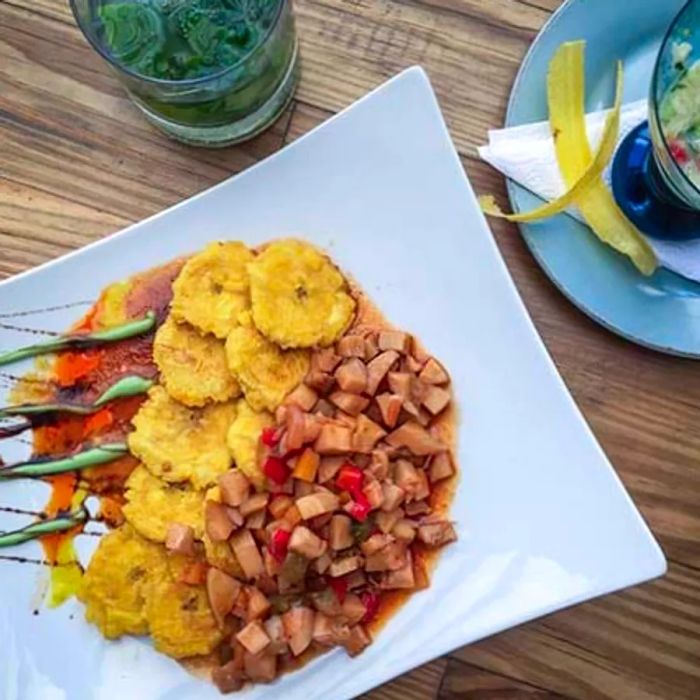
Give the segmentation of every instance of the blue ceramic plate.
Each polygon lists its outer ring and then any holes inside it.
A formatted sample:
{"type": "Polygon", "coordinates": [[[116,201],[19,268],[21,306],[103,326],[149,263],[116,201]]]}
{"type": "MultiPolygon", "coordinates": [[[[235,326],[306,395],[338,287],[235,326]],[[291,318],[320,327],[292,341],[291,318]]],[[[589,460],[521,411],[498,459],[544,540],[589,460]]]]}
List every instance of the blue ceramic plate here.
{"type": "MultiPolygon", "coordinates": [[[[650,278],[642,277],[626,259],[598,241],[586,226],[566,215],[560,215],[540,223],[521,225],[521,231],[534,256],[555,285],[579,308],[606,328],[636,343],[667,353],[700,358],[700,285],[661,268],[650,278]]],[[[568,0],[552,18],[537,38],[526,57],[514,85],[507,112],[506,126],[547,120],[546,75],[549,61],[561,42],[579,39],[586,40],[587,111],[598,110],[610,105],[613,92],[614,61],[622,59],[625,67],[625,101],[642,99],[648,96],[655,58],[666,30],[685,0],[629,0],[622,2],[607,0],[568,0]]],[[[510,181],[508,188],[514,211],[528,210],[541,203],[539,198],[510,181]]]]}

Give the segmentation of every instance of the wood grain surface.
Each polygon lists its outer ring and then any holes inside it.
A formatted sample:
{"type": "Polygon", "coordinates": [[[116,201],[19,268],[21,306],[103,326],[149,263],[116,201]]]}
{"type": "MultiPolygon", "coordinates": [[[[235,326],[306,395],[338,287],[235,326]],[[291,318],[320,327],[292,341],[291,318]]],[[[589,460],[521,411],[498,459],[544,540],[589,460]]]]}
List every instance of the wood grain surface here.
{"type": "MultiPolygon", "coordinates": [[[[171,142],[148,126],[128,101],[115,79],[77,30],[65,0],[0,0],[0,277],[6,277],[67,252],[173,204],[253,164],[305,132],[403,68],[420,62],[429,73],[465,167],[477,191],[504,194],[502,179],[475,158],[475,147],[484,141],[487,128],[501,126],[510,87],[522,57],[541,26],[561,2],[553,0],[295,0],[304,69],[296,101],[272,129],[245,145],[220,151],[196,150],[171,142]]],[[[468,700],[582,698],[613,700],[697,700],[700,691],[700,364],[648,352],[607,333],[566,302],[539,270],[512,225],[495,222],[494,234],[534,321],[574,397],[662,545],[671,563],[666,578],[561,612],[455,652],[368,694],[370,700],[468,700]]]]}

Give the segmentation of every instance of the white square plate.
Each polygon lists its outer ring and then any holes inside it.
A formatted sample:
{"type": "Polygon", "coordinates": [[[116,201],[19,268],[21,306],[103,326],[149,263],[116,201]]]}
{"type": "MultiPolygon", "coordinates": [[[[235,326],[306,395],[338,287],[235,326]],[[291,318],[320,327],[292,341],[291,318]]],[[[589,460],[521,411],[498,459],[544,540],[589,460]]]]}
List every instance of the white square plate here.
{"type": "MultiPolygon", "coordinates": [[[[661,575],[666,570],[664,557],[577,409],[546,352],[518,296],[467,181],[425,73],[413,67],[289,147],[237,177],[103,241],[0,284],[0,313],[93,298],[105,284],[198,248],[216,237],[240,238],[252,244],[288,234],[300,235],[329,250],[341,266],[359,281],[392,321],[418,335],[451,371],[460,408],[459,439],[460,482],[453,509],[460,541],[446,549],[429,590],[415,595],[364,654],[352,660],[336,651],[272,685],[244,692],[246,698],[342,700],[350,698],[457,647],[566,606],[661,575]]],[[[108,644],[85,620],[77,602],[32,616],[38,569],[0,561],[0,696],[5,700],[176,700],[220,697],[214,688],[187,675],[177,664],[155,653],[144,640],[128,639],[108,644]]],[[[41,508],[45,495],[42,484],[0,484],[0,503],[41,508]]],[[[31,318],[34,326],[64,328],[79,314],[71,309],[31,318]]],[[[39,557],[38,544],[27,544],[11,554],[39,557]]],[[[17,344],[19,335],[0,331],[0,348],[17,344]]],[[[18,516],[3,515],[0,528],[18,527],[18,516]]]]}

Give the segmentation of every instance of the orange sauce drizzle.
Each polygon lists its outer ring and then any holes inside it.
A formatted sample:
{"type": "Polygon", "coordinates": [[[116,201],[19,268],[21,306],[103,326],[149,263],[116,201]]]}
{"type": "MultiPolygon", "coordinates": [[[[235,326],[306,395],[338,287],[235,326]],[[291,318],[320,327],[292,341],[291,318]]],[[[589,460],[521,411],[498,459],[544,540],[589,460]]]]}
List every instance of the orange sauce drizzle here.
{"type": "MultiPolygon", "coordinates": [[[[78,480],[73,472],[47,477],[46,481],[51,484],[51,495],[49,501],[45,507],[44,512],[48,517],[55,517],[58,513],[70,510],[72,500],[78,480]]],[[[58,560],[58,551],[64,539],[72,538],[81,528],[77,527],[70,531],[45,535],[42,539],[42,544],[46,560],[54,566],[58,560]]]]}
{"type": "Polygon", "coordinates": [[[89,350],[91,351],[71,352],[66,352],[61,354],[57,359],[55,365],[55,381],[59,386],[64,388],[73,386],[80,380],[85,378],[100,366],[102,359],[102,351],[89,350]]]}
{"type": "MultiPolygon", "coordinates": [[[[110,409],[102,409],[89,416],[66,415],[54,423],[34,428],[34,451],[36,455],[59,455],[68,453],[80,445],[86,439],[109,428],[114,421],[110,409]]],[[[103,352],[90,350],[82,352],[67,352],[59,354],[54,364],[51,379],[61,388],[71,387],[97,369],[103,359],[103,352]]],[[[44,478],[51,488],[49,500],[44,509],[44,514],[50,518],[69,511],[78,485],[78,477],[73,472],[44,478]]],[[[56,565],[63,545],[74,538],[82,529],[83,524],[68,531],[50,534],[40,538],[46,560],[52,565],[56,565]]],[[[99,301],[88,312],[73,328],[73,332],[89,332],[95,329],[97,316],[100,310],[99,301]]]]}

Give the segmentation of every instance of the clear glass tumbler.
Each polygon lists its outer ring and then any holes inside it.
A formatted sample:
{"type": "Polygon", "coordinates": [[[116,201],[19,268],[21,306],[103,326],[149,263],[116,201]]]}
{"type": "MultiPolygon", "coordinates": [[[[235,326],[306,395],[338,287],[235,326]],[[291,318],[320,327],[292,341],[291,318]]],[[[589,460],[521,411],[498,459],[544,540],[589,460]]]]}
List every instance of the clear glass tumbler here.
{"type": "Polygon", "coordinates": [[[653,73],[649,103],[649,120],[635,128],[623,141],[615,156],[612,172],[612,182],[616,200],[629,219],[643,232],[657,238],[680,239],[700,238],[700,0],[689,0],[675,18],[664,37],[653,73]]]}
{"type": "Polygon", "coordinates": [[[174,139],[197,146],[222,147],[251,138],[272,124],[283,111],[293,96],[298,79],[298,48],[290,0],[70,0],[77,23],[92,46],[113,68],[133,101],[150,122],[174,139]]]}
{"type": "Polygon", "coordinates": [[[655,163],[660,179],[660,196],[671,196],[671,202],[695,210],[700,210],[700,61],[700,0],[692,0],[685,5],[670,27],[662,45],[654,72],[650,103],[650,128],[655,163]]]}

